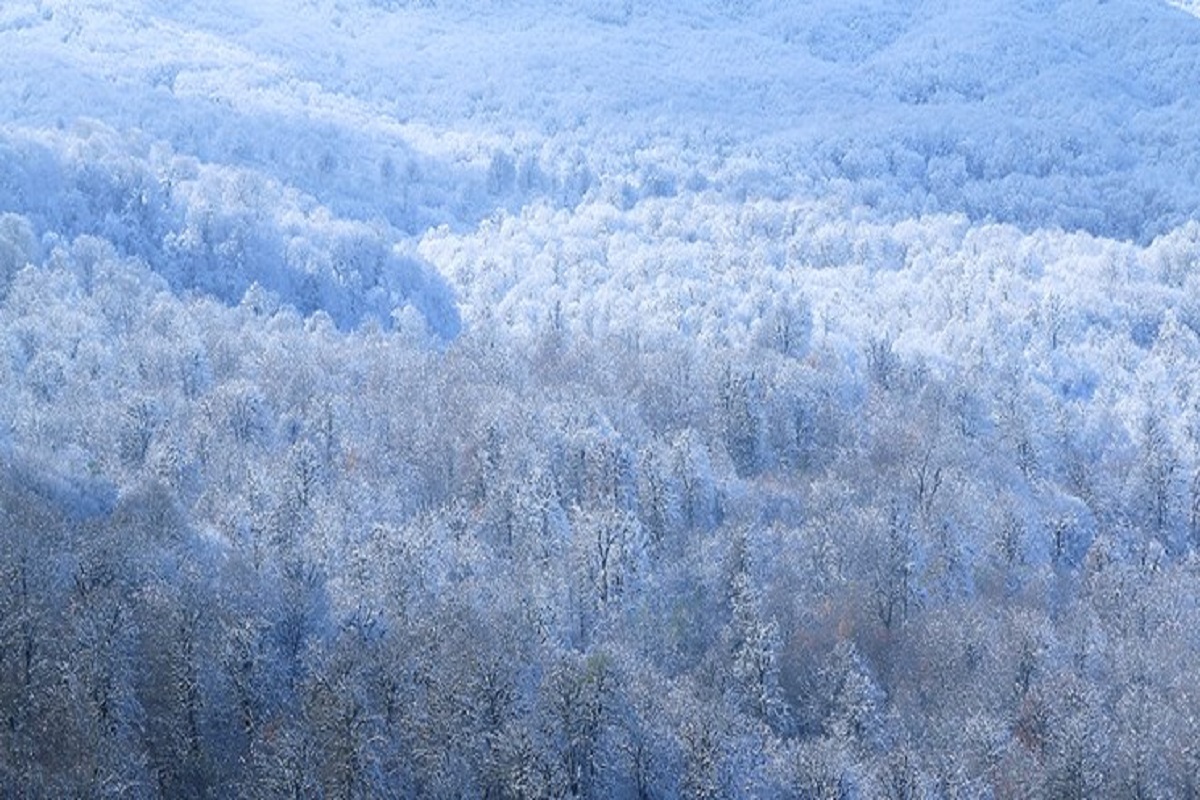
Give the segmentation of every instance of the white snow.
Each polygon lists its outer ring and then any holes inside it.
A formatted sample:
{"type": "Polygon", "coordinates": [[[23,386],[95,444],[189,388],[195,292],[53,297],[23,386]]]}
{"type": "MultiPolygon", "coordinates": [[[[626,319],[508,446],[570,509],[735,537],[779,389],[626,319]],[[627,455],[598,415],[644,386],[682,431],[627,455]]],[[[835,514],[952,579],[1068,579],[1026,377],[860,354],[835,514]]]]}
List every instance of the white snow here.
{"type": "Polygon", "coordinates": [[[100,234],[184,286],[170,247],[194,244],[205,216],[242,207],[237,237],[258,239],[259,252],[240,248],[222,264],[241,276],[199,288],[230,296],[256,280],[306,311],[324,305],[346,325],[411,301],[453,335],[452,302],[468,322],[484,314],[534,328],[557,306],[581,330],[686,330],[724,340],[752,327],[764,296],[809,298],[819,318],[857,337],[866,327],[956,359],[954,326],[919,302],[938,274],[1037,250],[1041,264],[1026,290],[1036,295],[1076,274],[1080,237],[1144,261],[1149,243],[1198,217],[1200,191],[1200,22],[1169,4],[1145,0],[988,2],[705,0],[663,3],[610,0],[468,2],[464,0],[260,2],[17,0],[0,9],[0,209],[30,216],[42,234],[100,234]],[[154,223],[98,224],[93,207],[64,212],[83,171],[101,175],[115,195],[146,194],[139,181],[157,182],[165,209],[154,223]],[[380,282],[334,279],[333,300],[296,298],[301,275],[332,275],[328,242],[356,231],[370,240],[386,274],[380,282]]]}

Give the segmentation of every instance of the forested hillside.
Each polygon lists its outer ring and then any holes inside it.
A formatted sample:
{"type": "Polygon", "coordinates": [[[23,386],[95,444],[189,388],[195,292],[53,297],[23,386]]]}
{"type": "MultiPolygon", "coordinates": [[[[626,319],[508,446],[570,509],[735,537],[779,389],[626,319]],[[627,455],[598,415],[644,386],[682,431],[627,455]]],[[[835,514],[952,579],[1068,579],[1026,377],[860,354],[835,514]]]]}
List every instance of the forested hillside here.
{"type": "Polygon", "coordinates": [[[496,2],[120,3],[17,0],[0,14],[0,350],[0,797],[974,798],[1195,797],[1200,791],[1200,120],[1200,19],[1151,0],[942,3],[597,0],[496,2]]]}

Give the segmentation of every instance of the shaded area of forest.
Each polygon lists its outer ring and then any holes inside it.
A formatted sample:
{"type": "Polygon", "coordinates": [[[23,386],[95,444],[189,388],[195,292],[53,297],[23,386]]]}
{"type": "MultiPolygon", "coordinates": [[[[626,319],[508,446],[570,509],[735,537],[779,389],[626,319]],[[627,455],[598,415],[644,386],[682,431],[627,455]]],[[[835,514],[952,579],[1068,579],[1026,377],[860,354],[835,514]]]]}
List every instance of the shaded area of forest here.
{"type": "MultiPolygon", "coordinates": [[[[1024,356],[1011,371],[960,368],[901,353],[885,335],[854,342],[822,329],[803,303],[772,310],[744,342],[704,344],[684,332],[643,341],[569,334],[554,316],[529,338],[483,322],[451,342],[432,347],[424,326],[339,331],[325,314],[304,317],[260,291],[233,307],[199,296],[179,297],[146,268],[81,238],[36,266],[8,269],[0,312],[0,402],[12,415],[0,436],[0,793],[12,796],[649,797],[1189,796],[1197,791],[1197,546],[1200,542],[1200,438],[1191,372],[1198,338],[1178,317],[1107,335],[1127,343],[1111,374],[1136,373],[1146,403],[1133,412],[1108,397],[1103,370],[1088,389],[1033,378],[1057,352],[1100,334],[1072,327],[1073,301],[1027,321],[1024,356]]],[[[19,264],[37,248],[15,218],[7,218],[5,258],[19,264]]]]}

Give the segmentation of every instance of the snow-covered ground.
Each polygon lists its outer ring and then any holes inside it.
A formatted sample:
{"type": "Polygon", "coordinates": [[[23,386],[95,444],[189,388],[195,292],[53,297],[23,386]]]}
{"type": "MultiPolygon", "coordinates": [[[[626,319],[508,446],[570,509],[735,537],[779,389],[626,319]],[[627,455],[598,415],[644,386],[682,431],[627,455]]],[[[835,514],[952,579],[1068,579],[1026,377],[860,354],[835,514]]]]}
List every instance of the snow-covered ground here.
{"type": "MultiPolygon", "coordinates": [[[[243,272],[307,311],[322,304],[348,325],[368,313],[384,318],[407,298],[427,313],[444,336],[458,329],[453,305],[469,320],[484,312],[539,319],[559,302],[579,325],[622,325],[629,312],[674,327],[707,312],[704,329],[742,324],[750,309],[728,310],[748,293],[726,291],[747,282],[800,286],[819,308],[836,301],[815,268],[901,269],[929,254],[908,239],[1002,222],[1069,257],[1070,233],[1144,245],[1198,216],[1200,195],[1200,22],[1164,2],[795,2],[742,0],[519,2],[68,2],[15,0],[0,9],[1,208],[35,218],[39,234],[100,233],[165,272],[177,287],[195,283],[235,301],[247,281],[174,275],[170,246],[188,248],[207,209],[236,205],[258,216],[245,222],[264,250],[225,257],[230,270],[243,272]],[[122,209],[135,192],[166,208],[150,229],[103,228],[100,210],[68,212],[72,190],[86,180],[106,181],[122,209]],[[385,275],[347,289],[338,269],[322,266],[351,234],[369,241],[385,275]],[[323,299],[296,299],[299,276],[330,273],[323,299]],[[688,306],[699,291],[709,312],[688,306]]],[[[958,233],[936,247],[957,248],[958,233]]]]}

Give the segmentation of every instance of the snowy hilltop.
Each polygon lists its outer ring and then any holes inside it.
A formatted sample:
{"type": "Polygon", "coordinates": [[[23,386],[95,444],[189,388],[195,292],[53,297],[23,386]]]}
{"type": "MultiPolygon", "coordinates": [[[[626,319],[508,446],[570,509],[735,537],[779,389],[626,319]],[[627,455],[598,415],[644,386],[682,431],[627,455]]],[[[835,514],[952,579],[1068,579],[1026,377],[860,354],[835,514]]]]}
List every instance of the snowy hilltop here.
{"type": "MultiPolygon", "coordinates": [[[[729,216],[753,200],[787,204],[783,214],[821,224],[824,211],[796,204],[832,205],[830,217],[864,216],[888,226],[938,215],[963,215],[972,224],[1006,223],[1026,234],[1048,228],[1146,244],[1191,219],[1199,207],[1200,47],[1193,18],[1162,2],[909,3],[735,2],[636,3],[631,0],[582,0],[543,7],[536,3],[269,3],[6,3],[0,21],[6,52],[0,86],[10,210],[34,218],[39,233],[98,235],[147,261],[177,286],[195,285],[232,300],[255,279],[307,312],[324,303],[338,320],[382,316],[414,295],[444,335],[457,329],[438,275],[451,282],[478,268],[445,251],[444,231],[479,244],[481,223],[499,220],[530,238],[555,237],[564,223],[592,239],[608,239],[599,221],[613,215],[640,229],[654,207],[729,216]],[[352,286],[330,250],[360,247],[369,242],[361,261],[386,261],[383,286],[360,264],[352,286]],[[136,196],[152,219],[117,220],[136,196]],[[328,300],[300,296],[300,284],[332,294],[328,300]],[[414,265],[411,249],[423,245],[433,263],[414,265]],[[198,264],[169,267],[177,248],[198,264]],[[264,248],[247,270],[243,250],[264,248]]],[[[464,308],[535,302],[541,293],[520,285],[481,292],[474,274],[464,308]]],[[[713,232],[692,231],[703,244],[715,244],[713,232]]],[[[611,268],[581,278],[608,282],[611,268]]]]}

